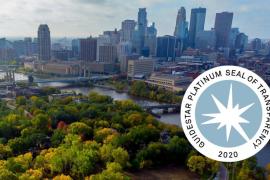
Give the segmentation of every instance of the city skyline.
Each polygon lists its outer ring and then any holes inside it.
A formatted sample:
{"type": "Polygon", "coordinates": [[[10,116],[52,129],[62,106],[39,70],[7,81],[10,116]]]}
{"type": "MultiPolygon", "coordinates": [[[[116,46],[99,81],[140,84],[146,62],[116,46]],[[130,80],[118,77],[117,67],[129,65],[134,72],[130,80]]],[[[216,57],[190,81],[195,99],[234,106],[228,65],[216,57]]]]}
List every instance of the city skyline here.
{"type": "Polygon", "coordinates": [[[138,8],[143,7],[147,7],[148,21],[148,25],[155,21],[159,36],[166,35],[173,35],[175,28],[175,21],[178,10],[182,5],[186,8],[187,20],[190,24],[190,18],[191,8],[203,7],[207,8],[205,29],[208,30],[214,27],[215,19],[215,14],[219,12],[227,11],[235,13],[232,27],[239,27],[241,32],[245,32],[251,39],[258,37],[263,39],[270,38],[270,26],[264,22],[270,21],[270,17],[266,12],[270,9],[267,5],[268,0],[264,1],[261,0],[254,2],[250,0],[246,1],[234,2],[231,0],[224,2],[219,2],[216,0],[210,0],[206,2],[199,0],[183,1],[180,3],[175,0],[169,2],[162,0],[138,0],[127,3],[123,3],[119,0],[112,2],[105,0],[97,1],[99,0],[78,0],[80,1],[69,0],[62,2],[58,0],[54,1],[48,1],[42,0],[37,2],[32,0],[26,0],[22,1],[14,0],[9,2],[3,1],[0,14],[1,23],[0,28],[0,37],[22,37],[27,36],[36,37],[36,29],[39,24],[45,23],[50,26],[52,37],[84,37],[92,35],[97,36],[106,30],[112,30],[116,28],[120,29],[122,20],[131,19],[137,20],[137,16],[138,8]],[[17,30],[20,25],[20,31],[17,30]],[[249,23],[246,23],[247,19],[249,23]]]}

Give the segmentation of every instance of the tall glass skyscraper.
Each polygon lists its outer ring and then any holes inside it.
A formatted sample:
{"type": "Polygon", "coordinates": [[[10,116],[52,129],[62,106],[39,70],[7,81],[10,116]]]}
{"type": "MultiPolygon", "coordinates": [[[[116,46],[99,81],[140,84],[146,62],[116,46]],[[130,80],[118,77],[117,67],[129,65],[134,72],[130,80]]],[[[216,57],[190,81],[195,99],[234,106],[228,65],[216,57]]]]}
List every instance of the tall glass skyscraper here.
{"type": "Polygon", "coordinates": [[[186,11],[184,7],[181,7],[178,12],[177,16],[175,29],[174,34],[175,37],[182,40],[187,38],[188,34],[188,24],[186,20],[186,11]]]}
{"type": "Polygon", "coordinates": [[[39,60],[45,61],[49,61],[51,58],[51,43],[50,32],[49,28],[47,24],[41,24],[38,29],[38,48],[39,60]]]}
{"type": "Polygon", "coordinates": [[[142,50],[144,46],[144,42],[147,31],[147,15],[146,8],[139,8],[138,17],[138,30],[140,41],[139,39],[140,45],[140,51],[142,50]]]}
{"type": "Polygon", "coordinates": [[[216,48],[225,48],[229,47],[230,43],[230,36],[232,24],[233,18],[233,13],[227,12],[223,12],[221,13],[217,13],[216,15],[215,24],[216,38],[217,36],[216,48]]]}
{"type": "Polygon", "coordinates": [[[194,8],[196,9],[192,9],[191,12],[190,26],[189,31],[189,43],[190,47],[194,48],[195,47],[195,43],[196,37],[198,32],[204,31],[204,27],[206,14],[206,8],[194,8]]]}

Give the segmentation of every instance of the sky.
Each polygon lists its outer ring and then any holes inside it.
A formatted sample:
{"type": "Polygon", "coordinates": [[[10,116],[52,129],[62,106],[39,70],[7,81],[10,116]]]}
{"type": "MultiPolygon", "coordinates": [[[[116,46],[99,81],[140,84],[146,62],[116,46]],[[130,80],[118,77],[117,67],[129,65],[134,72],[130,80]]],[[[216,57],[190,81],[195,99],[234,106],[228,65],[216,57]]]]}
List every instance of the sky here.
{"type": "Polygon", "coordinates": [[[245,32],[251,38],[259,37],[265,39],[270,39],[270,0],[0,0],[0,37],[24,37],[28,36],[35,37],[37,33],[37,29],[40,24],[45,23],[49,25],[52,37],[79,37],[96,36],[107,30],[119,29],[123,20],[128,19],[132,19],[137,20],[137,16],[138,8],[143,7],[147,7],[148,17],[148,23],[155,22],[158,30],[158,35],[172,35],[174,30],[177,12],[182,5],[186,8],[188,21],[189,21],[191,8],[202,7],[207,8],[206,22],[205,29],[210,29],[214,26],[215,16],[217,12],[229,11],[234,13],[233,27],[239,27],[241,32],[245,32]]]}

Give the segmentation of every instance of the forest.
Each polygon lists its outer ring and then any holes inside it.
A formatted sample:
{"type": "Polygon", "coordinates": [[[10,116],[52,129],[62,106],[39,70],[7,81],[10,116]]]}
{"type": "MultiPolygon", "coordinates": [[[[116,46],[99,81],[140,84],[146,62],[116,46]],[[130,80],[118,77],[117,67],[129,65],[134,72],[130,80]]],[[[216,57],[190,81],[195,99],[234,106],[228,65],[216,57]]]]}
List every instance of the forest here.
{"type": "MultiPolygon", "coordinates": [[[[30,180],[49,179],[60,180],[82,179],[101,180],[105,179],[112,180],[131,179],[128,174],[143,169],[150,169],[172,165],[185,169],[204,179],[217,175],[222,164],[204,157],[196,152],[190,145],[179,127],[162,123],[146,112],[130,100],[120,101],[114,101],[112,98],[95,93],[91,93],[87,96],[79,95],[49,100],[48,95],[27,97],[22,96],[18,97],[13,101],[0,101],[0,180],[30,180]],[[15,106],[16,108],[12,110],[9,106],[15,106]]],[[[256,158],[251,159],[240,162],[236,165],[237,170],[235,176],[239,179],[263,179],[265,171],[261,168],[257,167],[256,158]]],[[[229,170],[231,164],[225,164],[229,170]]]]}

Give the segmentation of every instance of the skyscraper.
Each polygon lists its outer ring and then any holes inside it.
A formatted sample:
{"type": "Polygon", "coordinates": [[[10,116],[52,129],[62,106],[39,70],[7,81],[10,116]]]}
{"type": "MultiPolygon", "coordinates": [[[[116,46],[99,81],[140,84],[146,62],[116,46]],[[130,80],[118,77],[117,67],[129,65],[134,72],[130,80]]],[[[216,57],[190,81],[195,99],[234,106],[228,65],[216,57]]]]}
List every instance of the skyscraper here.
{"type": "Polygon", "coordinates": [[[175,55],[176,41],[177,43],[176,38],[175,36],[164,35],[166,36],[158,37],[157,40],[157,54],[156,56],[165,60],[173,60],[175,57],[175,55]]]}
{"type": "Polygon", "coordinates": [[[174,34],[175,37],[182,40],[186,39],[188,34],[188,22],[186,20],[186,11],[184,7],[181,7],[178,12],[174,34]]]}
{"type": "Polygon", "coordinates": [[[243,51],[247,48],[248,42],[248,36],[246,34],[242,33],[240,33],[236,38],[235,44],[235,48],[241,50],[239,51],[243,51]]]}
{"type": "Polygon", "coordinates": [[[233,13],[227,12],[223,12],[221,13],[217,13],[216,15],[215,24],[216,38],[217,36],[216,48],[228,48],[230,44],[230,36],[232,24],[233,17],[233,13]]]}
{"type": "Polygon", "coordinates": [[[240,34],[239,28],[231,28],[229,40],[229,47],[232,49],[236,48],[235,47],[236,39],[238,35],[239,34],[240,34]]]}
{"type": "Polygon", "coordinates": [[[98,60],[99,62],[114,63],[117,61],[117,47],[115,45],[108,43],[107,44],[103,44],[100,46],[99,47],[99,58],[98,60]]]}
{"type": "Polygon", "coordinates": [[[90,37],[85,39],[80,39],[80,56],[81,60],[83,60],[85,62],[91,62],[96,61],[97,57],[97,39],[95,38],[90,37]]]}
{"type": "Polygon", "coordinates": [[[252,40],[251,44],[252,48],[252,50],[257,51],[261,50],[262,48],[262,40],[258,38],[254,38],[256,39],[252,40]]]}
{"type": "Polygon", "coordinates": [[[149,53],[148,54],[152,56],[155,56],[156,52],[157,36],[157,30],[155,26],[155,22],[154,24],[153,22],[151,26],[147,28],[147,34],[145,38],[145,46],[147,50],[148,48],[149,53]]]}
{"type": "Polygon", "coordinates": [[[38,29],[38,48],[39,60],[45,61],[49,61],[51,58],[51,43],[50,32],[49,28],[47,24],[41,24],[38,29]]]}
{"type": "Polygon", "coordinates": [[[121,31],[121,38],[120,38],[122,42],[131,41],[132,39],[132,34],[134,33],[136,25],[136,22],[133,20],[125,20],[122,22],[121,31]]]}
{"type": "Polygon", "coordinates": [[[32,38],[30,37],[26,37],[25,39],[24,37],[25,47],[25,55],[27,56],[31,56],[33,52],[32,49],[32,38]]]}
{"type": "Polygon", "coordinates": [[[213,29],[211,30],[198,32],[197,35],[195,44],[195,48],[204,50],[211,49],[215,49],[216,41],[216,35],[214,30],[213,29]]]}
{"type": "Polygon", "coordinates": [[[72,42],[72,52],[74,57],[78,58],[80,54],[80,40],[78,39],[73,39],[72,42]]]}
{"type": "Polygon", "coordinates": [[[140,50],[138,51],[141,51],[142,50],[144,46],[144,42],[147,31],[147,15],[146,8],[139,8],[138,17],[138,27],[140,47],[139,46],[140,50]]]}
{"type": "Polygon", "coordinates": [[[194,48],[195,47],[195,43],[196,37],[198,32],[204,31],[204,27],[206,14],[206,8],[194,8],[196,9],[192,9],[191,12],[190,26],[189,31],[189,43],[190,47],[194,48]]]}

